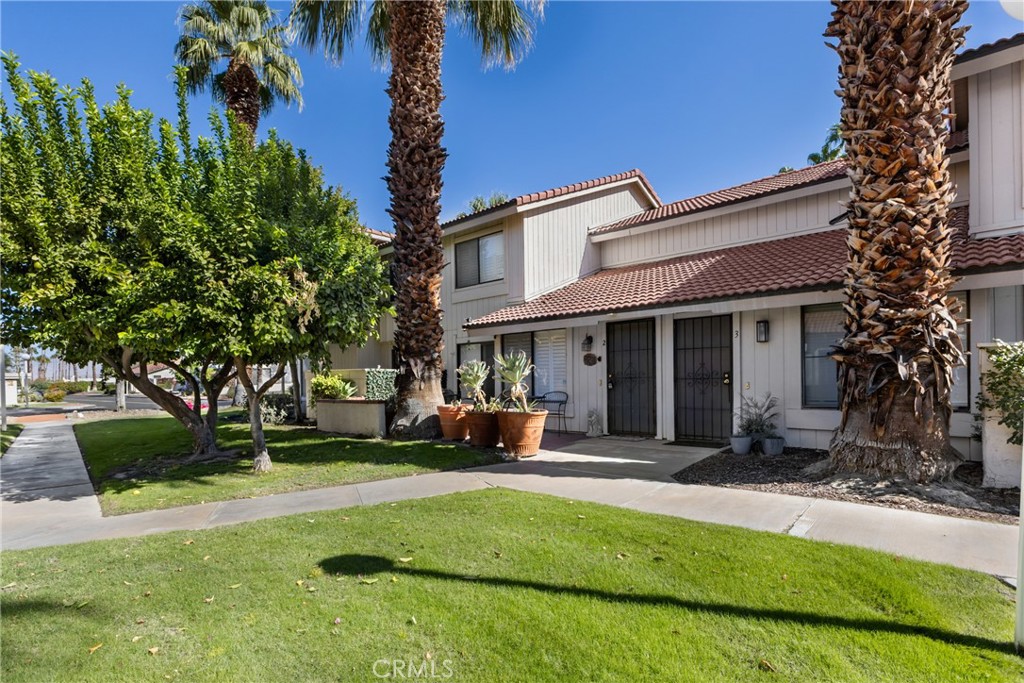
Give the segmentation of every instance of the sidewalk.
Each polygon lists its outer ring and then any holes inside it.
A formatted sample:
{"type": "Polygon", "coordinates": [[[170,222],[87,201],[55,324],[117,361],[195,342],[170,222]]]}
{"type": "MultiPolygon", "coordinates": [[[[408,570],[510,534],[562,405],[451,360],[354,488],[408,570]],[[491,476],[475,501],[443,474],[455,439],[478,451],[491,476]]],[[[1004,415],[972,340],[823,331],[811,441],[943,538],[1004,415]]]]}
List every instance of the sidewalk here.
{"type": "Polygon", "coordinates": [[[498,487],[560,496],[671,516],[780,533],[821,541],[859,546],[1008,577],[1016,576],[1017,527],[880,507],[727,488],[679,485],[668,475],[710,453],[708,449],[690,449],[647,442],[618,442],[602,439],[578,441],[558,452],[547,451],[532,460],[447,472],[102,518],[69,423],[29,425],[0,462],[2,549],[19,549],[181,530],[203,529],[259,519],[498,487]]]}

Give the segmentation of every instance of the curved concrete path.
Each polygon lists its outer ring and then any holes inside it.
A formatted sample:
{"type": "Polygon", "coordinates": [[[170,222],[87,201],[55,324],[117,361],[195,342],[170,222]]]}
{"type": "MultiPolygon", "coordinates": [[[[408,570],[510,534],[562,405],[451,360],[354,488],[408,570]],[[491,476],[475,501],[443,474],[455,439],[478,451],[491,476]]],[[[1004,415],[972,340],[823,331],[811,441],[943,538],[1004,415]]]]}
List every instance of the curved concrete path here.
{"type": "Polygon", "coordinates": [[[28,425],[0,462],[2,549],[19,549],[180,530],[195,530],[278,516],[425,497],[497,486],[594,502],[665,515],[786,534],[816,540],[859,546],[984,572],[1007,578],[1016,576],[1018,527],[867,505],[735,489],[675,484],[670,475],[714,451],[663,445],[657,442],[604,439],[581,440],[558,451],[546,451],[531,460],[459,471],[454,471],[102,518],[69,422],[28,425]]]}

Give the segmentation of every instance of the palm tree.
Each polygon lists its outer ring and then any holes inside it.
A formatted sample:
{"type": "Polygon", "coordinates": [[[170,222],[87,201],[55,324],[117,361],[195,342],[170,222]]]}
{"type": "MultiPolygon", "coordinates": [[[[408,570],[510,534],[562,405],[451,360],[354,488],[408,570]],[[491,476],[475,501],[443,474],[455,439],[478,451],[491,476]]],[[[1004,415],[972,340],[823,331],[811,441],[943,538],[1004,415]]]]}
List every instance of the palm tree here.
{"type": "Polygon", "coordinates": [[[817,164],[837,159],[845,156],[842,133],[839,123],[830,126],[825,142],[820,151],[809,154],[806,161],[810,164],[817,164]]]}
{"type": "MultiPolygon", "coordinates": [[[[447,154],[441,145],[443,131],[440,104],[443,97],[440,70],[447,19],[471,35],[479,42],[485,64],[515,65],[530,46],[533,30],[531,11],[540,16],[544,3],[540,1],[521,4],[511,0],[427,0],[415,2],[376,0],[369,5],[367,39],[374,58],[381,64],[390,61],[389,95],[392,103],[388,121],[393,135],[388,150],[388,174],[386,178],[391,197],[390,211],[395,227],[393,266],[396,277],[396,317],[395,346],[402,366],[398,381],[398,406],[391,427],[392,434],[411,438],[430,437],[440,432],[436,407],[444,402],[441,390],[443,337],[440,290],[444,260],[439,223],[441,176],[447,154]]],[[[311,49],[322,45],[328,57],[339,61],[360,28],[363,3],[352,1],[294,0],[291,17],[300,42],[311,49]]]]}
{"type": "Polygon", "coordinates": [[[921,482],[950,476],[960,460],[949,441],[950,395],[953,368],[965,361],[954,315],[960,310],[947,296],[954,281],[950,273],[950,234],[946,213],[956,191],[948,174],[945,150],[949,135],[946,112],[951,102],[951,66],[966,29],[954,27],[968,5],[964,0],[877,2],[833,0],[835,7],[826,35],[838,38],[839,82],[842,105],[840,129],[848,154],[852,190],[847,204],[849,222],[845,336],[836,349],[842,421],[830,444],[831,463],[836,469],[884,475],[904,475],[921,482]]]}
{"type": "Polygon", "coordinates": [[[215,99],[223,103],[254,135],[261,115],[269,112],[276,101],[303,103],[300,92],[302,77],[297,61],[287,53],[286,25],[276,20],[278,13],[261,0],[210,0],[183,6],[180,13],[181,34],[175,48],[176,59],[187,68],[188,91],[193,94],[210,89],[215,99]],[[225,71],[218,71],[218,65],[223,59],[227,62],[225,71]]]}

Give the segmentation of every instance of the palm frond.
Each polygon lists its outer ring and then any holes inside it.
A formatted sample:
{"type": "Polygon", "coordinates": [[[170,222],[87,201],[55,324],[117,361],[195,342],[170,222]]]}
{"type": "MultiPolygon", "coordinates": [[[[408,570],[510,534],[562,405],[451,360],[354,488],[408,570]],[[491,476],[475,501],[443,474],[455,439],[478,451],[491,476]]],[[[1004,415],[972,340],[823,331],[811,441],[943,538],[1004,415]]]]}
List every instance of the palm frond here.
{"type": "Polygon", "coordinates": [[[532,46],[535,27],[534,15],[541,20],[543,16],[544,0],[518,2],[514,0],[448,0],[448,16],[464,33],[472,38],[480,45],[482,58],[485,67],[501,65],[510,70],[522,59],[532,46]]]}
{"type": "Polygon", "coordinates": [[[352,42],[358,31],[361,15],[360,1],[356,0],[294,0],[289,18],[289,28],[299,43],[308,49],[313,50],[322,45],[326,58],[336,62],[340,62],[347,48],[352,42]]]}

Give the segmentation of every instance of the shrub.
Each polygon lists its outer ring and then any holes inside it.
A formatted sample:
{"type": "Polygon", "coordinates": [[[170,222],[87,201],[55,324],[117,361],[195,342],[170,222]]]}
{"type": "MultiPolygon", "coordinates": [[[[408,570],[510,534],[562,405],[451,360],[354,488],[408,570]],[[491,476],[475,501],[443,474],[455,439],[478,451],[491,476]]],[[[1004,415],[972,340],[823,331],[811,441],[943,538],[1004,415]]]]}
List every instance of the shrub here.
{"type": "Polygon", "coordinates": [[[294,419],[294,401],[292,395],[288,393],[276,392],[265,394],[262,399],[260,408],[261,412],[261,421],[265,424],[278,425],[294,419]]]}
{"type": "Polygon", "coordinates": [[[397,394],[397,389],[396,382],[399,370],[379,368],[366,369],[366,400],[376,400],[388,402],[393,401],[397,394]]]}
{"type": "Polygon", "coordinates": [[[312,396],[314,404],[318,399],[347,399],[352,397],[356,391],[356,386],[354,383],[331,374],[321,374],[313,377],[310,386],[312,396]]]}
{"type": "Polygon", "coordinates": [[[89,381],[65,381],[61,383],[61,387],[67,394],[86,392],[89,388],[89,381]]]}
{"type": "Polygon", "coordinates": [[[50,402],[60,402],[65,398],[66,392],[59,388],[52,386],[43,393],[43,400],[50,402]]]}
{"type": "Polygon", "coordinates": [[[1010,429],[1011,435],[1008,442],[1020,446],[1024,440],[1024,342],[1006,343],[996,340],[998,347],[987,350],[991,364],[991,370],[983,374],[982,381],[989,396],[980,396],[978,403],[980,407],[995,411],[1001,416],[998,422],[1010,429]]]}

